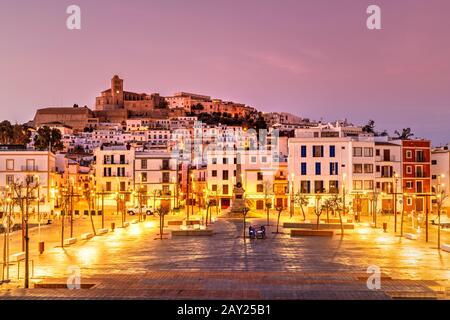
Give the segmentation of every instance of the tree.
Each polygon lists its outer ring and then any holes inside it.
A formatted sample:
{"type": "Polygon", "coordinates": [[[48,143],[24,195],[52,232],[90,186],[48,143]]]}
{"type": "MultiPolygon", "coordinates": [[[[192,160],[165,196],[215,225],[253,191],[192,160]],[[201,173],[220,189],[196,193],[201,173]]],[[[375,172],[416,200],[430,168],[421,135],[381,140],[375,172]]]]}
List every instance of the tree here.
{"type": "Polygon", "coordinates": [[[443,205],[448,198],[448,195],[445,190],[444,187],[440,186],[436,193],[436,200],[438,219],[438,249],[440,249],[441,237],[441,212],[443,205]]]}
{"type": "Polygon", "coordinates": [[[332,211],[332,204],[333,206],[332,199],[330,198],[326,198],[328,199],[325,199],[323,203],[323,207],[325,210],[327,219],[327,223],[329,223],[329,211],[332,211]]]}
{"type": "Polygon", "coordinates": [[[0,123],[0,144],[4,144],[8,145],[12,144],[21,145],[26,145],[30,140],[30,132],[27,126],[23,125],[17,124],[12,125],[9,121],[5,120],[0,123]]]}
{"type": "Polygon", "coordinates": [[[362,131],[366,133],[371,133],[375,135],[375,121],[373,120],[369,120],[367,124],[366,125],[362,127],[362,131]]]}
{"type": "Polygon", "coordinates": [[[200,110],[204,110],[204,106],[200,103],[198,103],[194,105],[191,107],[191,110],[200,111],[200,110]]]}
{"type": "Polygon", "coordinates": [[[84,154],[85,152],[85,151],[84,147],[80,145],[77,145],[73,148],[72,153],[75,154],[84,154]]]}
{"type": "Polygon", "coordinates": [[[343,205],[343,201],[340,195],[338,194],[334,194],[331,198],[331,207],[333,211],[337,211],[339,215],[340,224],[341,228],[341,236],[345,235],[344,234],[344,230],[342,217],[343,205]]]}
{"type": "Polygon", "coordinates": [[[415,135],[411,132],[411,128],[407,127],[409,128],[403,128],[401,134],[399,131],[395,130],[395,132],[394,132],[396,136],[395,139],[404,140],[408,140],[415,135]]]}
{"type": "Polygon", "coordinates": [[[308,206],[309,202],[307,195],[304,194],[299,191],[294,195],[294,203],[296,206],[300,206],[303,217],[303,221],[305,221],[306,220],[305,207],[308,206]]]}
{"type": "Polygon", "coordinates": [[[317,224],[316,229],[319,230],[320,218],[321,214],[322,214],[324,209],[324,205],[322,203],[322,197],[319,195],[317,195],[315,199],[315,203],[314,212],[317,217],[317,224]]]}
{"type": "Polygon", "coordinates": [[[279,224],[282,211],[283,213],[284,207],[282,206],[277,206],[276,209],[277,213],[278,211],[277,220],[277,225],[276,232],[278,235],[279,231],[279,224]]]}
{"type": "Polygon", "coordinates": [[[87,203],[88,201],[88,206],[89,214],[91,225],[93,232],[94,235],[96,235],[96,232],[94,223],[92,215],[91,208],[92,203],[95,199],[95,191],[88,188],[89,189],[85,189],[85,196],[87,203]]]}
{"type": "Polygon", "coordinates": [[[270,210],[272,206],[270,199],[273,194],[273,184],[267,179],[266,178],[263,182],[264,202],[265,207],[266,211],[267,219],[267,224],[269,227],[270,220],[269,222],[270,216],[270,210]]]}
{"type": "Polygon", "coordinates": [[[36,149],[43,151],[48,149],[50,145],[50,152],[55,152],[63,150],[64,146],[61,140],[62,139],[62,135],[59,129],[54,128],[52,129],[47,126],[45,126],[38,129],[37,134],[34,139],[34,144],[36,149]]]}
{"type": "Polygon", "coordinates": [[[160,220],[160,240],[163,240],[164,224],[164,216],[168,214],[169,210],[168,208],[163,206],[158,206],[160,207],[156,208],[155,213],[159,216],[160,220]]]}
{"type": "Polygon", "coordinates": [[[22,228],[23,240],[25,247],[24,249],[25,253],[25,278],[24,287],[29,289],[29,227],[28,223],[29,217],[29,208],[31,204],[33,197],[34,190],[38,189],[38,184],[33,181],[32,177],[28,177],[23,181],[17,180],[11,184],[12,190],[15,195],[15,199],[19,205],[21,211],[22,217],[22,228]]]}

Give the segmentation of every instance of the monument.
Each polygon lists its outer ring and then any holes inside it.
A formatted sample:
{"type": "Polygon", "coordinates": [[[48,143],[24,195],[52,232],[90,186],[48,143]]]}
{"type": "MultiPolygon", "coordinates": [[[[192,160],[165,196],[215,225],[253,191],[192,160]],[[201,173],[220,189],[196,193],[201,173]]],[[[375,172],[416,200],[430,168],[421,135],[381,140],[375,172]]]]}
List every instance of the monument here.
{"type": "Polygon", "coordinates": [[[241,168],[241,162],[240,155],[237,156],[236,177],[236,183],[233,189],[233,196],[232,200],[231,213],[234,214],[241,214],[246,205],[244,197],[245,191],[243,187],[242,181],[241,168]]]}

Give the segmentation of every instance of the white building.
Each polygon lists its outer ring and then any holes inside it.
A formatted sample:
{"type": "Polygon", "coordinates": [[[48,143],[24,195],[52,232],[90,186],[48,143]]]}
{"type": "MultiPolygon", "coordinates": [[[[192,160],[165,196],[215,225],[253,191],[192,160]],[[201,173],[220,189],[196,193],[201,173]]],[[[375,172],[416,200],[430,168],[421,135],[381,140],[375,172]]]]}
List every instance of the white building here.
{"type": "MultiPolygon", "coordinates": [[[[436,148],[432,150],[431,155],[431,164],[432,184],[434,192],[444,190],[448,196],[450,192],[450,153],[449,146],[443,146],[445,147],[436,148]]],[[[443,209],[446,210],[447,214],[450,215],[450,200],[448,199],[443,202],[443,209]]],[[[436,202],[434,200],[434,208],[436,202]]]]}
{"type": "Polygon", "coordinates": [[[4,200],[8,195],[8,187],[13,183],[22,183],[27,180],[38,183],[40,187],[40,200],[42,204],[48,204],[51,200],[51,189],[56,186],[57,178],[55,156],[53,153],[46,151],[38,151],[15,148],[11,146],[0,147],[0,189],[4,200]]]}

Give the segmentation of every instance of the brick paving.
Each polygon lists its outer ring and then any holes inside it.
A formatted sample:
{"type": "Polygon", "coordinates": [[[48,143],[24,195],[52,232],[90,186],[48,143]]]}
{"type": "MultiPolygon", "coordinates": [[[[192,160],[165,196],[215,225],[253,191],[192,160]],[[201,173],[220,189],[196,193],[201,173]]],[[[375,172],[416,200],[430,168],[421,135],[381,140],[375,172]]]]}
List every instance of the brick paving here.
{"type": "MultiPolygon", "coordinates": [[[[336,236],[331,239],[323,238],[290,238],[286,229],[283,234],[273,234],[274,226],[267,228],[268,239],[262,240],[244,240],[241,220],[235,219],[220,219],[213,226],[215,233],[213,237],[178,237],[165,240],[155,240],[158,230],[158,223],[156,219],[151,222],[141,223],[62,249],[57,247],[59,234],[56,226],[48,227],[49,239],[46,252],[42,255],[31,254],[36,264],[34,282],[65,284],[68,274],[68,266],[75,265],[81,268],[81,283],[95,285],[90,289],[73,290],[49,288],[34,288],[26,290],[21,288],[23,280],[12,279],[12,283],[0,285],[0,299],[210,299],[385,299],[400,298],[449,299],[450,254],[436,251],[434,242],[412,241],[396,237],[391,234],[358,225],[355,231],[346,231],[344,237],[336,236]],[[366,285],[368,275],[365,270],[372,265],[378,266],[382,269],[381,290],[369,290],[366,285]]],[[[80,232],[89,229],[89,224],[77,227],[80,232]]],[[[261,224],[264,220],[252,219],[252,223],[261,224]]]]}

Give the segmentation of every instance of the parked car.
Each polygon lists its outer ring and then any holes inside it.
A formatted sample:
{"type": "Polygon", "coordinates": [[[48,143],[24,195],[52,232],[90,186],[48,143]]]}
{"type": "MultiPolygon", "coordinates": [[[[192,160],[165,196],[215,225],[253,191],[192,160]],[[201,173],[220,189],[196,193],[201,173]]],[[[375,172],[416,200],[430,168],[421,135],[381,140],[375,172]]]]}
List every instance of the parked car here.
{"type": "Polygon", "coordinates": [[[130,208],[127,211],[128,214],[133,216],[134,215],[139,214],[141,211],[143,214],[150,215],[154,215],[154,211],[152,207],[148,207],[144,206],[141,208],[138,206],[134,206],[136,207],[130,208]]]}

